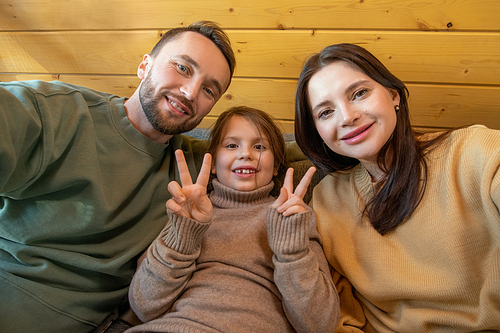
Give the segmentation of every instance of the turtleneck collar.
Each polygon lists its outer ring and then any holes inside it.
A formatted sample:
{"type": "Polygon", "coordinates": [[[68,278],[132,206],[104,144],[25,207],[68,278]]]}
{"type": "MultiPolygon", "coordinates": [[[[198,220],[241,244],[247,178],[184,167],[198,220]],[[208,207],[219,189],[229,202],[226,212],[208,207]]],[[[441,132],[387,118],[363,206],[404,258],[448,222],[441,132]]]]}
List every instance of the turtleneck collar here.
{"type": "Polygon", "coordinates": [[[272,182],[267,185],[251,191],[239,191],[228,187],[219,182],[217,179],[213,179],[212,184],[214,189],[210,194],[210,200],[215,207],[224,208],[238,208],[275,201],[273,197],[269,195],[274,186],[274,182],[272,182]]]}

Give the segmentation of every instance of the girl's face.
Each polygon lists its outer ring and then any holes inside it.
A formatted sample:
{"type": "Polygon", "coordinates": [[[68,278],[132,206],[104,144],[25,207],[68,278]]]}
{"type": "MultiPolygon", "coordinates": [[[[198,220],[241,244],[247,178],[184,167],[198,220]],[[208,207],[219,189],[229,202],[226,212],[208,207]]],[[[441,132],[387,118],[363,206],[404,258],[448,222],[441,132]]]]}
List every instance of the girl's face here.
{"type": "Polygon", "coordinates": [[[241,191],[250,191],[266,185],[271,182],[273,175],[277,175],[277,170],[274,166],[274,156],[270,148],[270,144],[267,137],[263,132],[261,135],[255,125],[243,117],[238,116],[234,116],[227,122],[225,135],[215,156],[215,160],[212,167],[212,172],[216,174],[219,182],[231,188],[241,191]]]}
{"type": "Polygon", "coordinates": [[[338,154],[357,159],[366,167],[370,165],[376,165],[376,159],[380,150],[390,137],[395,129],[397,118],[394,106],[399,105],[399,94],[394,90],[386,88],[372,79],[358,68],[344,61],[337,61],[320,70],[312,76],[308,84],[308,100],[316,128],[319,134],[329,148],[338,154]]]}

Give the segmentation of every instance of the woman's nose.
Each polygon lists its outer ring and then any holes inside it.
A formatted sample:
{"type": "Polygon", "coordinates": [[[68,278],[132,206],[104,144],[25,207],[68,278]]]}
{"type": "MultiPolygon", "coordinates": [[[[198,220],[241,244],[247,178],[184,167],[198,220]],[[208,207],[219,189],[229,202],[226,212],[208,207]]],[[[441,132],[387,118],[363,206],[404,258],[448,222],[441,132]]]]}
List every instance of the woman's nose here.
{"type": "Polygon", "coordinates": [[[348,126],[353,124],[354,123],[360,118],[361,114],[356,107],[348,105],[343,107],[339,110],[341,114],[342,124],[342,126],[348,126]]]}

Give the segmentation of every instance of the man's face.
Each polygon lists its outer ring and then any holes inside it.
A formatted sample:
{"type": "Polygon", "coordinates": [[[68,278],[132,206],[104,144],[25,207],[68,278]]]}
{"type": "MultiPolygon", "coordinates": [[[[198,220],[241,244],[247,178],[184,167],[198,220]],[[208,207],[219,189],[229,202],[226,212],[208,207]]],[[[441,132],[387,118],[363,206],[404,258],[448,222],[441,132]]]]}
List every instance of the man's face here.
{"type": "Polygon", "coordinates": [[[139,92],[139,99],[143,110],[152,127],[158,132],[169,135],[179,134],[194,129],[210,111],[226,89],[230,78],[229,66],[223,54],[212,41],[196,32],[185,32],[166,44],[154,58],[148,55],[144,59],[140,66],[144,67],[144,77],[139,92]]]}

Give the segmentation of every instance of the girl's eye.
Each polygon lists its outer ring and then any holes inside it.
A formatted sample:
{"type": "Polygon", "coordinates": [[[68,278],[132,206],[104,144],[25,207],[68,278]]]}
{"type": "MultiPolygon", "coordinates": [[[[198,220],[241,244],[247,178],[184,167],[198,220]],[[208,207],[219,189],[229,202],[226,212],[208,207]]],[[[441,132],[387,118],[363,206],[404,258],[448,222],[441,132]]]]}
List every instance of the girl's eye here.
{"type": "Polygon", "coordinates": [[[255,149],[260,150],[264,150],[267,148],[261,144],[258,144],[254,146],[255,149]]]}
{"type": "Polygon", "coordinates": [[[228,145],[227,143],[225,147],[230,149],[234,149],[237,148],[237,145],[233,143],[229,143],[228,145]]]}

